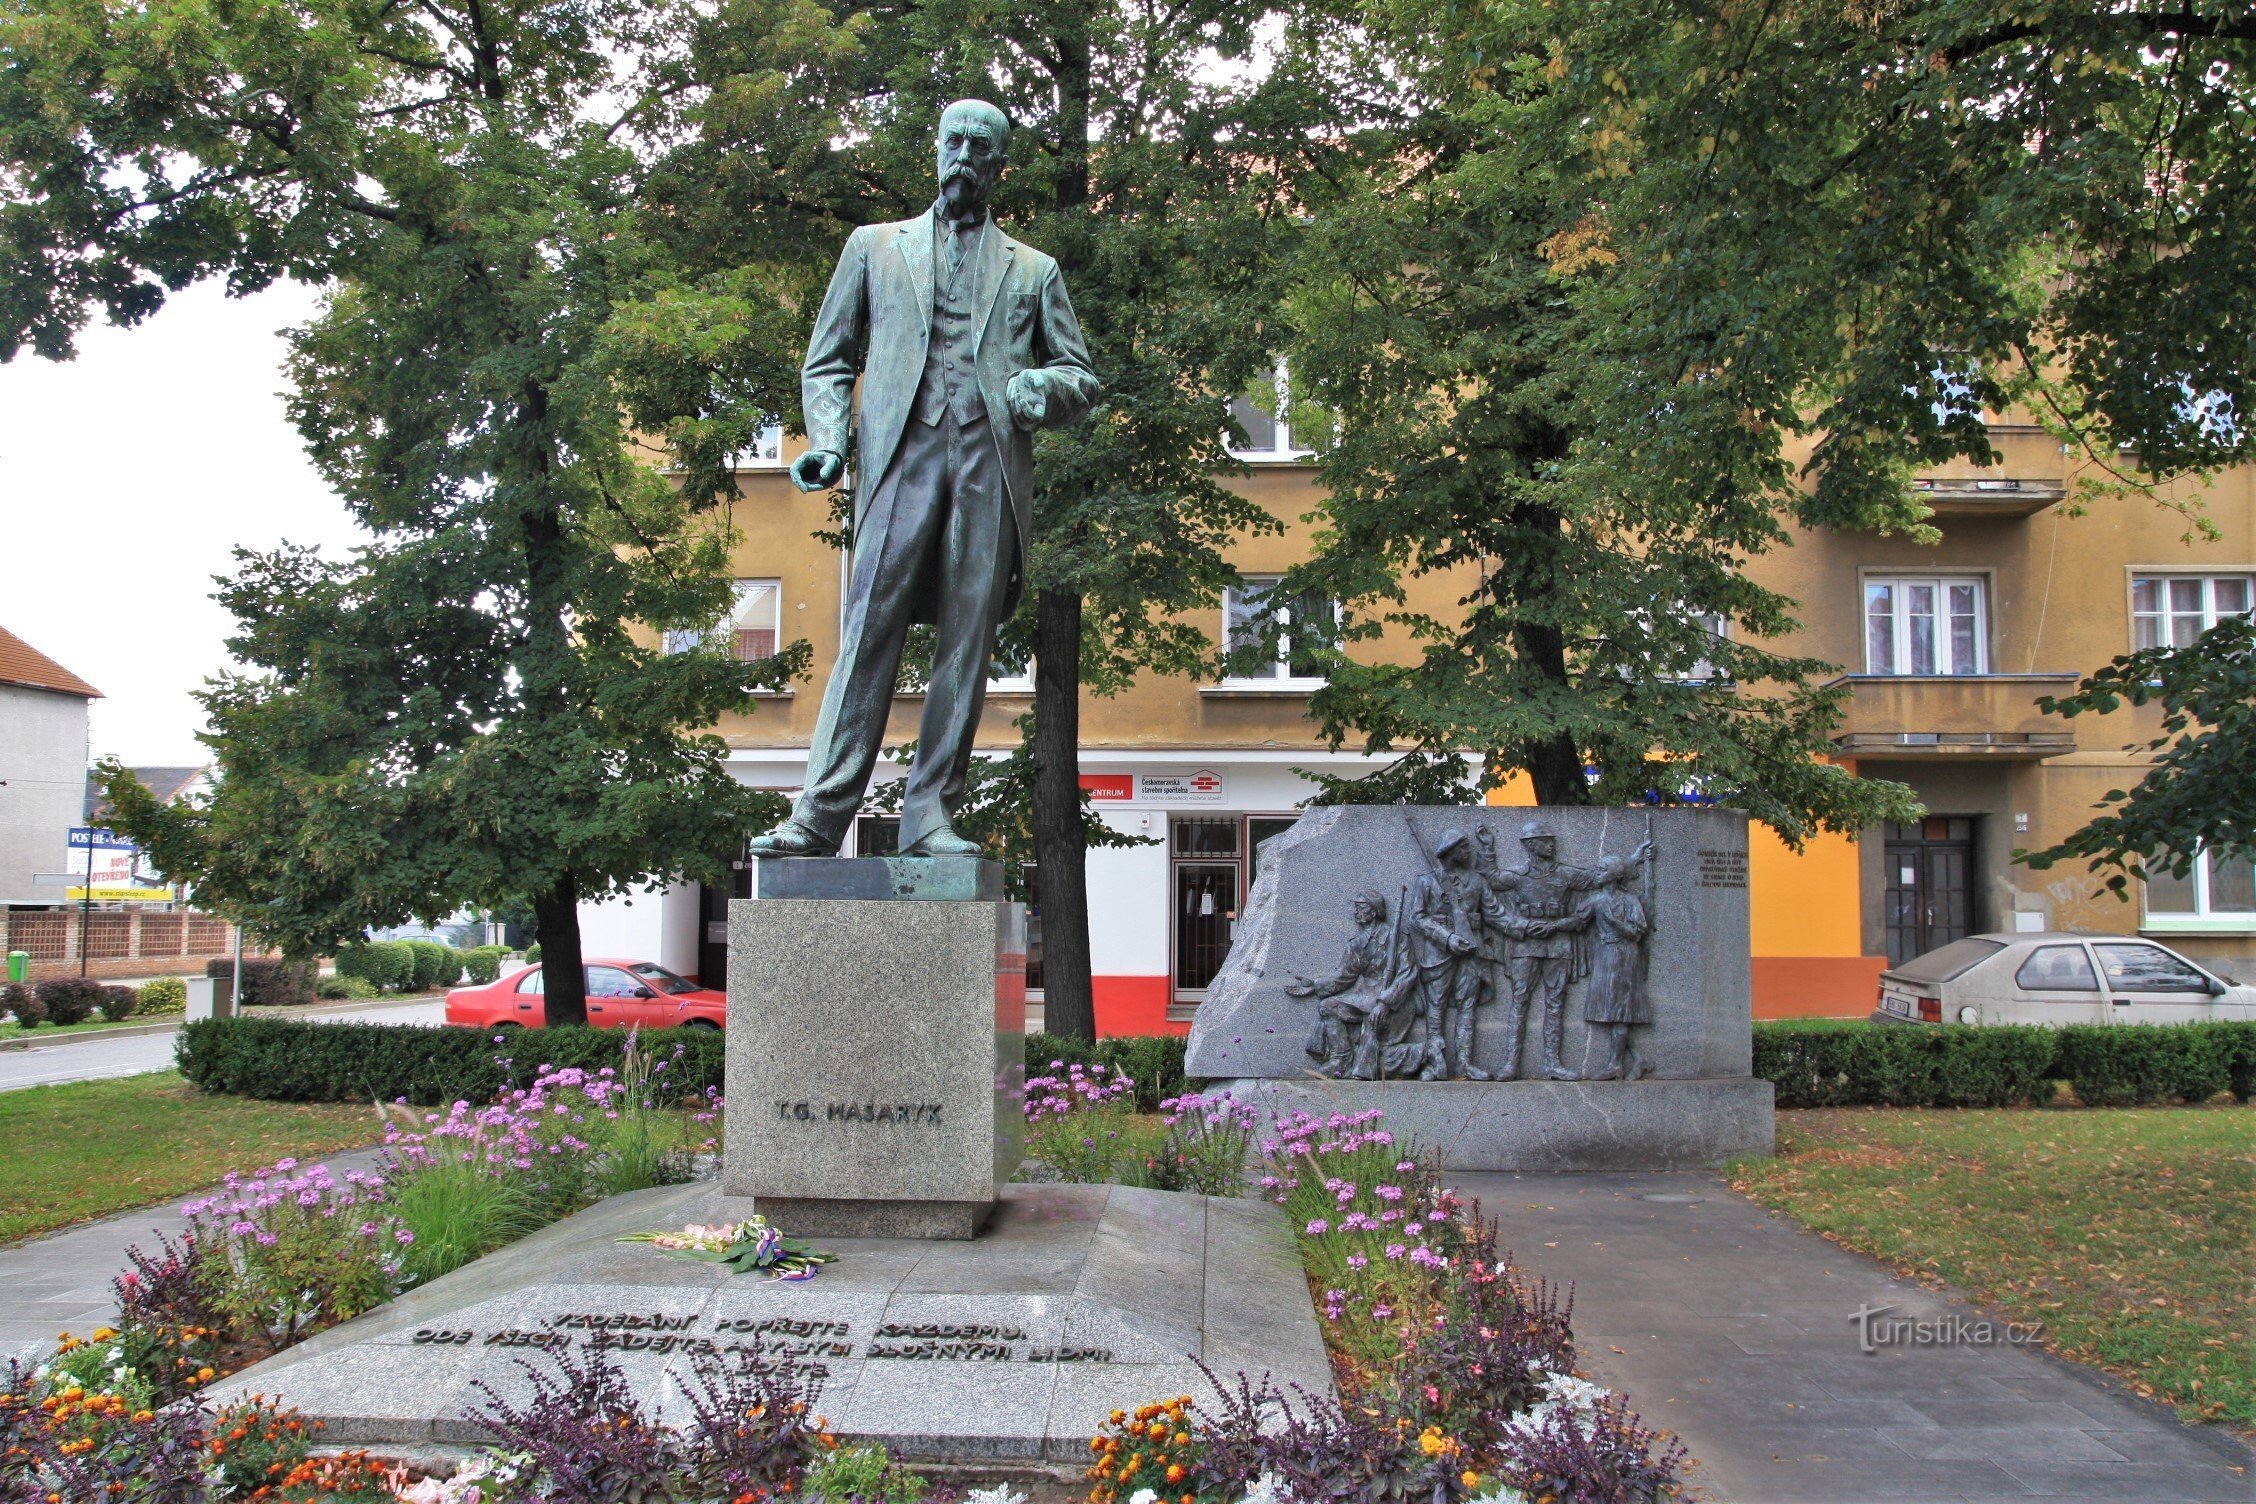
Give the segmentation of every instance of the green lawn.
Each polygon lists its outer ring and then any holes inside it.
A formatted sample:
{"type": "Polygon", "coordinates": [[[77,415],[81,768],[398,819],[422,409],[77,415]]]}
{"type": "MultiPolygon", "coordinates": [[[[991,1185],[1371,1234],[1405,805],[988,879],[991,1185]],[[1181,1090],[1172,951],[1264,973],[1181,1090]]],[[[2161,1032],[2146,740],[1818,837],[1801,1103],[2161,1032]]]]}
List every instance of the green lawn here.
{"type": "Polygon", "coordinates": [[[375,1143],[383,1133],[372,1107],[271,1103],[194,1091],[174,1071],[0,1092],[0,1247],[66,1225],[180,1196],[213,1184],[229,1171],[249,1171],[287,1156],[307,1158],[375,1143]]]}
{"type": "Polygon", "coordinates": [[[1732,1182],[1745,1193],[1845,1246],[1883,1259],[1908,1276],[1955,1285],[2007,1319],[2043,1323],[2048,1345],[2065,1356],[2100,1365],[2193,1418],[2256,1429],[2256,1110],[2218,1107],[2111,1110],[1810,1110],[1779,1113],[1779,1154],[1733,1165],[1732,1182]]]}

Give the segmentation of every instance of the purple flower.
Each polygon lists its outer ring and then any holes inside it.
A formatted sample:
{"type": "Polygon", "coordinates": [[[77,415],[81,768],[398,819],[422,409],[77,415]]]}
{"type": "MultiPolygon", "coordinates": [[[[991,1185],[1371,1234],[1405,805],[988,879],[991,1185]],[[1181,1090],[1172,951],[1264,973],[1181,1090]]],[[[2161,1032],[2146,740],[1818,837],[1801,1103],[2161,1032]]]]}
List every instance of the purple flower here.
{"type": "Polygon", "coordinates": [[[1330,1224],[1323,1218],[1315,1218],[1307,1222],[1305,1230],[1307,1235],[1314,1236],[1321,1236],[1330,1230],[1330,1224]]]}

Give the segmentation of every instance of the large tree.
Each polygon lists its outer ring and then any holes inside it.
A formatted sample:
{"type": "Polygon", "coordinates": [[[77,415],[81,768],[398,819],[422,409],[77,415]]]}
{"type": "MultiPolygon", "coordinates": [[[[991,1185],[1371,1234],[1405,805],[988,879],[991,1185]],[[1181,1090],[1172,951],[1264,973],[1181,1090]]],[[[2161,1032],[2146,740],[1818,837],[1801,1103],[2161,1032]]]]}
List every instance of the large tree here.
{"type": "Polygon", "coordinates": [[[636,626],[691,628],[717,620],[729,604],[726,534],[697,515],[725,484],[718,458],[784,397],[797,325],[783,276],[685,277],[642,203],[649,165],[695,86],[691,12],[651,0],[245,0],[215,9],[192,0],[10,0],[0,18],[0,349],[64,359],[86,318],[144,319],[171,289],[210,276],[243,293],[290,274],[329,288],[323,312],[293,337],[291,410],[318,466],[375,540],[344,562],[290,550],[248,559],[223,596],[242,624],[233,646],[244,665],[205,694],[224,780],[208,809],[122,808],[174,871],[293,946],[316,947],[406,916],[529,894],[549,966],[552,1022],[581,1016],[578,903],[656,876],[717,868],[761,808],[726,772],[718,739],[686,734],[804,665],[803,649],[751,670],[715,651],[664,654],[636,626]],[[665,307],[686,289],[723,303],[731,318],[669,324],[665,307]],[[658,474],[639,436],[670,439],[688,468],[679,485],[658,474]]]}
{"type": "MultiPolygon", "coordinates": [[[[2246,5],[2020,4],[2002,0],[1911,0],[1883,5],[1749,6],[1718,0],[1493,0],[1455,9],[1458,46],[1506,69],[1529,54],[1552,103],[1538,127],[1548,152],[1587,192],[1583,215],[1553,254],[1564,292],[1589,317],[1593,441],[1579,458],[1600,484],[1628,491],[1767,500],[1808,523],[1922,532],[1928,514],[1909,483],[1915,470],[1955,457],[1994,462],[1983,413],[2013,409],[2049,426],[2079,469],[2072,506],[2158,504],[2181,510],[2190,536],[2212,533],[2201,499],[2209,475],[2249,457],[2251,396],[2256,396],[2256,221],[2246,211],[2256,168],[2256,12],[2246,5]]],[[[2093,711],[2155,699],[2170,717],[2155,777],[2048,856],[2122,868],[2166,848],[2181,865],[2200,842],[2249,850],[2248,793],[2225,732],[2250,674],[2247,634],[2218,630],[2191,644],[2120,660],[2060,706],[2093,711]]]]}
{"type": "Polygon", "coordinates": [[[1213,605],[1236,576],[1223,551],[1240,534],[1276,523],[1226,486],[1228,399],[1267,358],[1260,328],[1276,308],[1279,253],[1294,231],[1280,158],[1306,154],[1319,91],[1290,95],[1222,62],[1245,54],[1270,7],[1205,0],[1162,6],[1134,0],[1063,0],[999,7],[985,0],[891,0],[723,10],[699,54],[707,67],[748,77],[776,43],[781,10],[814,64],[779,89],[723,84],[703,118],[704,132],[665,164],[675,222],[705,269],[806,258],[825,269],[850,226],[917,214],[934,198],[932,138],[941,107],[960,95],[988,97],[1012,115],[1011,169],[997,192],[996,213],[1011,234],[1056,255],[1103,380],[1103,399],[1085,424],[1040,436],[1028,604],[1005,633],[1004,650],[1033,658],[1036,691],[1029,755],[1014,766],[1032,785],[1032,835],[1044,921],[1046,1017],[1055,1032],[1094,1034],[1084,869],[1088,834],[1078,776],[1079,704],[1083,689],[1108,694],[1144,671],[1191,673],[1212,667],[1216,645],[1184,612],[1213,605]]]}
{"type": "Polygon", "coordinates": [[[1467,32],[1466,9],[1377,0],[1310,17],[1286,32],[1278,70],[1329,84],[1351,125],[1349,156],[1299,174],[1295,193],[1311,220],[1279,340],[1290,352],[1294,394],[1337,425],[1321,453],[1325,527],[1314,555],[1283,587],[1305,603],[1336,601],[1340,642],[1312,708],[1331,738],[1402,756],[1392,771],[1326,791],[1329,798],[1436,797],[1473,761],[1473,793],[1524,771],[1540,803],[1715,800],[1746,808],[1795,841],[1812,827],[1851,829],[1909,812],[1908,790],[1855,776],[1826,759],[1839,693],[1812,687],[1825,665],[1771,651],[1762,642],[1791,629],[1791,602],[1749,580],[1741,566],[1785,537],[1774,498],[1705,488],[1615,483],[1586,460],[1606,443],[1607,370],[1590,359],[1602,336],[1566,276],[1585,258],[1591,187],[1547,138],[1554,83],[1539,52],[1499,23],[1484,47],[1467,32]],[[1454,585],[1448,610],[1416,609],[1405,583],[1425,575],[1454,585]],[[1408,656],[1357,650],[1387,631],[1410,640],[1408,656]]]}

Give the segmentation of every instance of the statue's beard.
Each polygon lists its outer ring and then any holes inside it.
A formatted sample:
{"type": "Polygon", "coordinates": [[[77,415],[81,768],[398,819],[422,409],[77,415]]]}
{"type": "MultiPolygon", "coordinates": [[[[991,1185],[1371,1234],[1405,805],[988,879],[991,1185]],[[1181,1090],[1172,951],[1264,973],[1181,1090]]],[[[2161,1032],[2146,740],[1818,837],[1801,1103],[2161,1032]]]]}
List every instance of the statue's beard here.
{"type": "Polygon", "coordinates": [[[987,189],[977,172],[968,167],[957,167],[946,172],[941,179],[941,195],[953,205],[969,208],[983,203],[987,189]]]}

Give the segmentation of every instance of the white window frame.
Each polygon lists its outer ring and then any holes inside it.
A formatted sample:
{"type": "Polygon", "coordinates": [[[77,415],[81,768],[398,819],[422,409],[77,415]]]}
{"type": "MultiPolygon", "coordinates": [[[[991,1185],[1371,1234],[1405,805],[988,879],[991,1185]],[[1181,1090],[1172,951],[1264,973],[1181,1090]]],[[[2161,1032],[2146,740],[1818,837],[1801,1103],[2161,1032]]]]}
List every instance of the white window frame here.
{"type": "MultiPolygon", "coordinates": [[[[738,577],[732,582],[733,602],[731,609],[718,621],[703,630],[678,629],[667,632],[664,637],[664,651],[670,655],[702,648],[726,652],[735,658],[734,638],[750,592],[764,586],[771,592],[774,642],[770,657],[783,647],[781,582],[779,577],[738,577]]],[[[766,659],[738,659],[743,662],[760,662],[766,659]]]]}
{"type": "MultiPolygon", "coordinates": [[[[1220,683],[1223,688],[1243,690],[1273,690],[1279,692],[1309,692],[1329,684],[1326,676],[1293,676],[1290,671],[1294,627],[1288,601],[1271,608],[1271,615],[1283,618],[1283,629],[1278,633],[1274,663],[1275,672],[1255,675],[1226,674],[1220,683]]],[[[1231,650],[1233,623],[1239,618],[1241,606],[1250,604],[1247,597],[1256,591],[1264,599],[1282,582],[1280,575],[1247,575],[1240,584],[1226,587],[1223,604],[1222,637],[1226,652],[1231,650]]],[[[1337,620],[1337,603],[1333,603],[1333,618],[1337,620]]]]}
{"type": "Polygon", "coordinates": [[[2131,577],[2131,645],[2135,651],[2154,646],[2184,646],[2174,639],[2174,623],[2189,614],[2199,620],[2193,638],[2223,620],[2250,615],[2250,610],[2219,612],[2217,602],[2219,584],[2238,585],[2244,601],[2256,608],[2256,572],[2242,571],[2193,572],[2161,570],[2134,570],[2131,577]],[[2197,612],[2179,612],[2171,599],[2177,584],[2192,582],[2199,586],[2200,602],[2197,612]],[[2152,585],[2156,602],[2152,608],[2141,608],[2140,590],[2152,585]],[[2141,627],[2150,623],[2154,626],[2154,642],[2142,641],[2141,627]]]}
{"type": "Polygon", "coordinates": [[[986,682],[985,690],[986,694],[1019,695],[1032,695],[1035,691],[1033,659],[1029,656],[1028,660],[1021,670],[1015,673],[997,674],[991,673],[986,682]]]}
{"type": "Polygon", "coordinates": [[[756,432],[752,446],[731,456],[731,467],[738,470],[780,469],[786,465],[783,450],[785,429],[780,417],[772,413],[756,432]]]}
{"type": "Polygon", "coordinates": [[[1988,575],[1979,573],[1912,574],[1869,573],[1859,579],[1859,629],[1867,676],[1898,678],[1957,678],[1985,676],[1991,672],[1988,575]],[[1950,643],[1948,593],[1951,587],[1968,585],[1974,588],[1974,665],[1966,670],[1939,667],[1923,672],[1910,668],[1912,615],[1904,606],[1911,587],[1928,587],[1935,592],[1936,611],[1934,643],[1938,665],[1945,661],[1950,643]],[[1872,589],[1883,586],[1891,588],[1890,604],[1892,664],[1883,668],[1872,660],[1872,589]]]}
{"type": "Polygon", "coordinates": [[[2152,886],[2142,883],[2141,903],[2145,918],[2140,929],[2148,933],[2256,932],[2256,912],[2238,910],[2219,912],[2212,910],[2211,853],[2205,850],[2197,853],[2186,879],[2192,889],[2194,907],[2190,910],[2155,910],[2151,905],[2152,886]]]}
{"type": "Polygon", "coordinates": [[[1240,447],[1233,435],[1225,430],[1225,448],[1234,459],[1254,463],[1294,463],[1313,457],[1314,449],[1295,444],[1289,417],[1291,405],[1291,378],[1287,363],[1280,357],[1272,367],[1272,378],[1277,395],[1276,410],[1272,415],[1275,443],[1267,449],[1240,447]]]}

